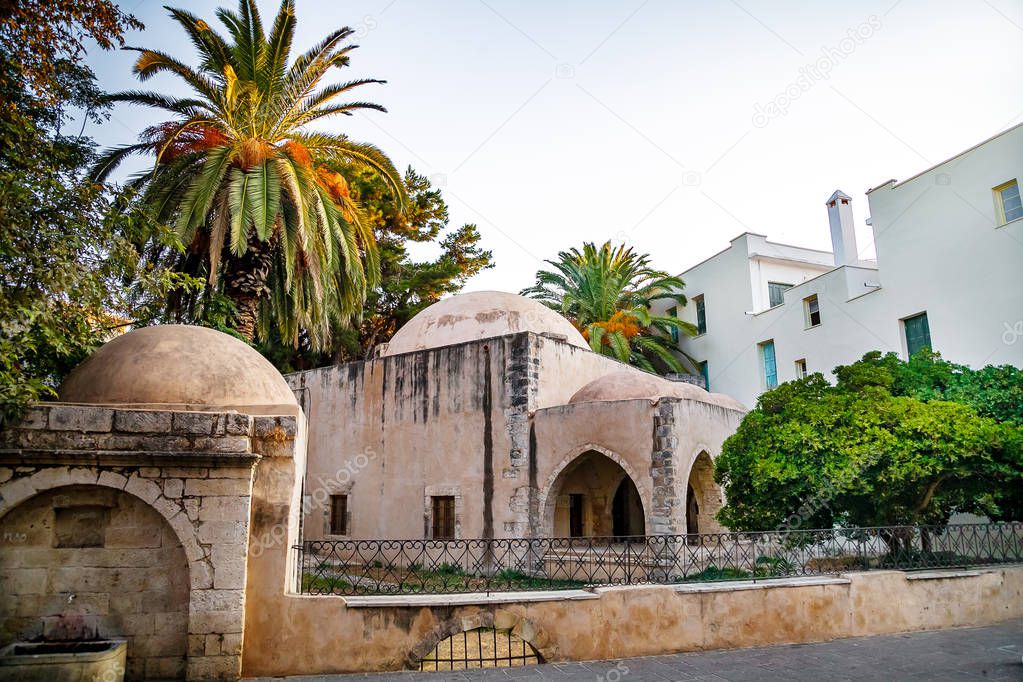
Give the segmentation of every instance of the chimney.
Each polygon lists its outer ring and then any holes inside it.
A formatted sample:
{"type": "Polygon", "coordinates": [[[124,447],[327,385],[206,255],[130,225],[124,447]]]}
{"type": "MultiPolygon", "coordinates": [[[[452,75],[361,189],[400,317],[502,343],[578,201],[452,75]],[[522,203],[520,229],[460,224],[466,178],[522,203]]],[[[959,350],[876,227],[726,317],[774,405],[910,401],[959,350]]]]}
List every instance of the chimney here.
{"type": "Polygon", "coordinates": [[[828,213],[835,266],[855,264],[859,262],[850,197],[840,190],[836,190],[827,201],[828,213]]]}

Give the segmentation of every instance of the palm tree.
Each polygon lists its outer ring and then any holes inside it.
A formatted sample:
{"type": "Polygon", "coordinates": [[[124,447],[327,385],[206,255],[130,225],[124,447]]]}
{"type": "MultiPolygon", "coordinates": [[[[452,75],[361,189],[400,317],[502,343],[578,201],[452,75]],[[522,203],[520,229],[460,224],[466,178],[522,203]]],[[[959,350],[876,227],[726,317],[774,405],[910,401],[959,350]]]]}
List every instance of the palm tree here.
{"type": "Polygon", "coordinates": [[[568,318],[586,338],[592,350],[652,372],[687,372],[677,352],[695,369],[695,362],[672,344],[673,333],[696,335],[695,326],[672,315],[653,315],[650,308],[655,301],[667,301],[681,308],[686,304],[682,279],[651,268],[648,255],[639,254],[624,246],[612,247],[609,241],[598,248],[592,243],[585,243],[581,252],[575,248],[559,254],[557,260],[547,261],[555,271],[539,270],[535,285],[520,292],[534,298],[568,318]]]}
{"type": "Polygon", "coordinates": [[[172,225],[185,249],[173,249],[152,238],[145,251],[150,260],[170,260],[177,271],[203,278],[208,284],[199,290],[177,289],[167,303],[178,318],[200,316],[196,311],[218,294],[227,297],[234,306],[236,331],[249,340],[274,335],[294,343],[304,331],[314,346],[322,346],[338,324],[344,325],[360,313],[367,289],[376,284],[380,267],[374,236],[349,192],[344,169],[368,168],[384,177],[400,206],[406,198],[402,179],[387,156],[374,145],[352,141],[342,134],[309,129],[311,123],[365,109],[385,111],[384,107],[365,101],[336,101],[362,85],[385,82],[368,78],[321,86],[330,69],[348,66],[350,52],[357,47],[344,42],[354,31],[347,27],[335,30],[302,55],[290,60],[295,24],[295,0],[283,0],[270,32],[266,34],[255,0],[240,0],[237,13],[220,7],[215,13],[228,32],[226,38],[204,21],[186,10],[167,8],[172,18],[182,27],[200,56],[196,69],[166,53],[141,48],[133,71],[142,82],[162,72],[179,77],[192,91],[184,98],[158,92],[132,91],[111,95],[110,99],[169,111],[173,118],[144,132],[138,143],[108,150],[96,164],[93,177],[99,182],[131,154],[153,154],[155,167],[132,178],[125,187],[158,224],[172,225]]]}

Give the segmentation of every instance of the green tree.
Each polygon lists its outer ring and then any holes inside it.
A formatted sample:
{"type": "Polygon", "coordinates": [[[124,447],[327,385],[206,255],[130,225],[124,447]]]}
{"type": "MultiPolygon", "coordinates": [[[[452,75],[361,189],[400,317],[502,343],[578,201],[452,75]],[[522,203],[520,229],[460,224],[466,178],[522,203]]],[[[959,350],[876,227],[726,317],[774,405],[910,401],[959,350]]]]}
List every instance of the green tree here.
{"type": "Polygon", "coordinates": [[[851,526],[882,526],[925,523],[944,524],[954,512],[969,511],[1004,518],[1014,514],[999,504],[1000,493],[1023,487],[1023,430],[1016,424],[981,415],[972,405],[950,401],[943,395],[926,399],[897,393],[898,376],[938,374],[941,366],[924,367],[871,352],[859,362],[835,368],[836,384],[831,386],[820,373],[782,385],[761,395],[754,410],[748,413],[736,433],[727,440],[715,464],[715,479],[723,486],[728,502],[717,517],[733,530],[766,530],[779,527],[829,528],[836,524],[851,526]]]}
{"type": "Polygon", "coordinates": [[[555,269],[538,271],[535,285],[520,292],[534,298],[568,318],[580,331],[595,351],[651,372],[687,372],[680,355],[690,366],[689,371],[697,371],[693,360],[680,352],[672,340],[673,334],[696,335],[696,327],[672,315],[654,315],[651,306],[660,300],[682,309],[687,303],[682,279],[650,267],[649,257],[623,245],[615,247],[608,241],[599,247],[586,242],[581,250],[574,248],[558,254],[558,259],[545,261],[555,269]]]}
{"type": "MultiPolygon", "coordinates": [[[[92,73],[83,63],[82,41],[88,38],[105,47],[119,43],[123,31],[138,24],[110,3],[99,0],[62,0],[55,2],[0,3],[0,216],[0,426],[16,418],[27,404],[52,395],[66,373],[126,320],[148,317],[143,302],[172,288],[190,285],[187,280],[156,269],[135,271],[138,255],[129,243],[133,235],[154,230],[133,208],[128,198],[113,211],[103,188],[84,177],[93,153],[91,139],[68,133],[71,110],[85,111],[86,121],[102,122],[105,111],[92,73]],[[134,295],[121,285],[126,279],[135,282],[134,295]]],[[[163,234],[169,249],[174,240],[163,234]]]]}
{"type": "Polygon", "coordinates": [[[362,206],[376,237],[380,254],[381,272],[380,283],[368,292],[363,319],[360,325],[336,330],[329,349],[315,352],[305,340],[296,348],[284,347],[279,344],[263,344],[260,349],[283,371],[291,371],[369,357],[374,346],[389,340],[397,330],[416,314],[445,295],[458,292],[470,277],[492,266],[492,253],[479,247],[480,234],[475,225],[467,224],[455,229],[448,228],[449,213],[440,191],[432,186],[426,177],[409,168],[405,175],[408,198],[402,211],[389,185],[373,172],[353,168],[350,173],[352,197],[362,206]],[[429,244],[440,252],[434,259],[414,260],[409,252],[410,244],[429,244]]]}
{"type": "Polygon", "coordinates": [[[379,105],[363,101],[337,101],[364,85],[384,82],[367,78],[320,86],[329,72],[349,65],[351,27],[336,29],[298,58],[290,59],[295,23],[295,0],[283,1],[268,34],[265,30],[255,0],[240,0],[237,13],[221,8],[215,13],[228,32],[225,38],[202,19],[182,9],[168,10],[201,56],[197,69],[166,53],[140,48],[134,72],[142,82],[162,73],[174,74],[192,90],[190,97],[173,97],[160,92],[130,91],[108,98],[167,111],[173,118],[144,132],[140,142],[110,150],[96,163],[95,178],[102,179],[131,154],[153,155],[155,168],[138,175],[127,184],[158,223],[171,223],[188,250],[180,254],[155,243],[146,251],[149,261],[171,263],[176,270],[205,279],[209,286],[198,292],[180,291],[169,300],[171,313],[185,319],[202,319],[214,294],[223,293],[236,309],[235,329],[247,340],[275,336],[294,345],[303,330],[315,348],[326,347],[332,330],[359,316],[367,291],[379,281],[379,259],[373,233],[352,197],[344,172],[353,167],[369,168],[388,182],[400,206],[406,194],[399,176],[388,157],[375,146],[350,140],[346,135],[310,130],[311,123],[362,110],[386,111],[379,105]]]}

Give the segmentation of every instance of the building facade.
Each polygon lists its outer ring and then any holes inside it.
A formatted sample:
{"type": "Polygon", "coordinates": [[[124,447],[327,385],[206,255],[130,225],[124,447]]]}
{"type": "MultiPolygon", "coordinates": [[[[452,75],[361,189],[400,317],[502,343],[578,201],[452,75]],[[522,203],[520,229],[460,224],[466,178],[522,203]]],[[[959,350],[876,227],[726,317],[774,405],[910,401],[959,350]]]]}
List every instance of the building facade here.
{"type": "Polygon", "coordinates": [[[764,235],[745,233],[732,240],[729,248],[682,273],[690,303],[678,314],[702,330],[697,337],[680,339],[680,348],[699,361],[710,391],[726,393],[752,408],[758,395],[776,384],[818,371],[829,377],[834,366],[854,362],[871,350],[897,353],[904,358],[925,345],[941,353],[945,359],[975,367],[991,364],[1023,365],[1023,211],[1020,207],[1019,183],[1023,180],[1023,124],[1002,133],[905,181],[890,180],[867,192],[877,260],[862,260],[856,242],[850,197],[838,190],[826,201],[833,253],[769,242],[764,235]]]}
{"type": "Polygon", "coordinates": [[[301,372],[287,377],[309,419],[304,528],[305,539],[438,539],[612,536],[721,531],[714,517],[724,500],[712,477],[712,462],[745,413],[738,402],[688,383],[667,381],[591,351],[578,331],[561,316],[529,298],[499,292],[477,292],[447,298],[418,314],[371,360],[301,372]]]}

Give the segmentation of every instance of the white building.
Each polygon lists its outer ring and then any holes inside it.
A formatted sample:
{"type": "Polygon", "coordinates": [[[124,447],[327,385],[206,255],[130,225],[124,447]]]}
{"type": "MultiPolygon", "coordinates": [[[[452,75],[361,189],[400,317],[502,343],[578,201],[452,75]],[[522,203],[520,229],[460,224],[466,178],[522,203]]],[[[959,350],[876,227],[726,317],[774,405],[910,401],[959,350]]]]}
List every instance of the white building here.
{"type": "Polygon", "coordinates": [[[975,367],[991,364],[1023,365],[1023,217],[1019,187],[1023,177],[1023,125],[1019,125],[901,183],[891,179],[867,192],[877,261],[859,260],[850,197],[837,190],[826,202],[834,253],[772,243],[762,235],[745,233],[733,239],[727,249],[682,273],[690,303],[680,315],[701,328],[700,336],[682,339],[681,348],[701,362],[710,390],[734,396],[751,408],[760,393],[778,383],[820,370],[830,379],[833,367],[854,362],[870,350],[895,351],[903,357],[927,344],[947,359],[975,367]]]}

